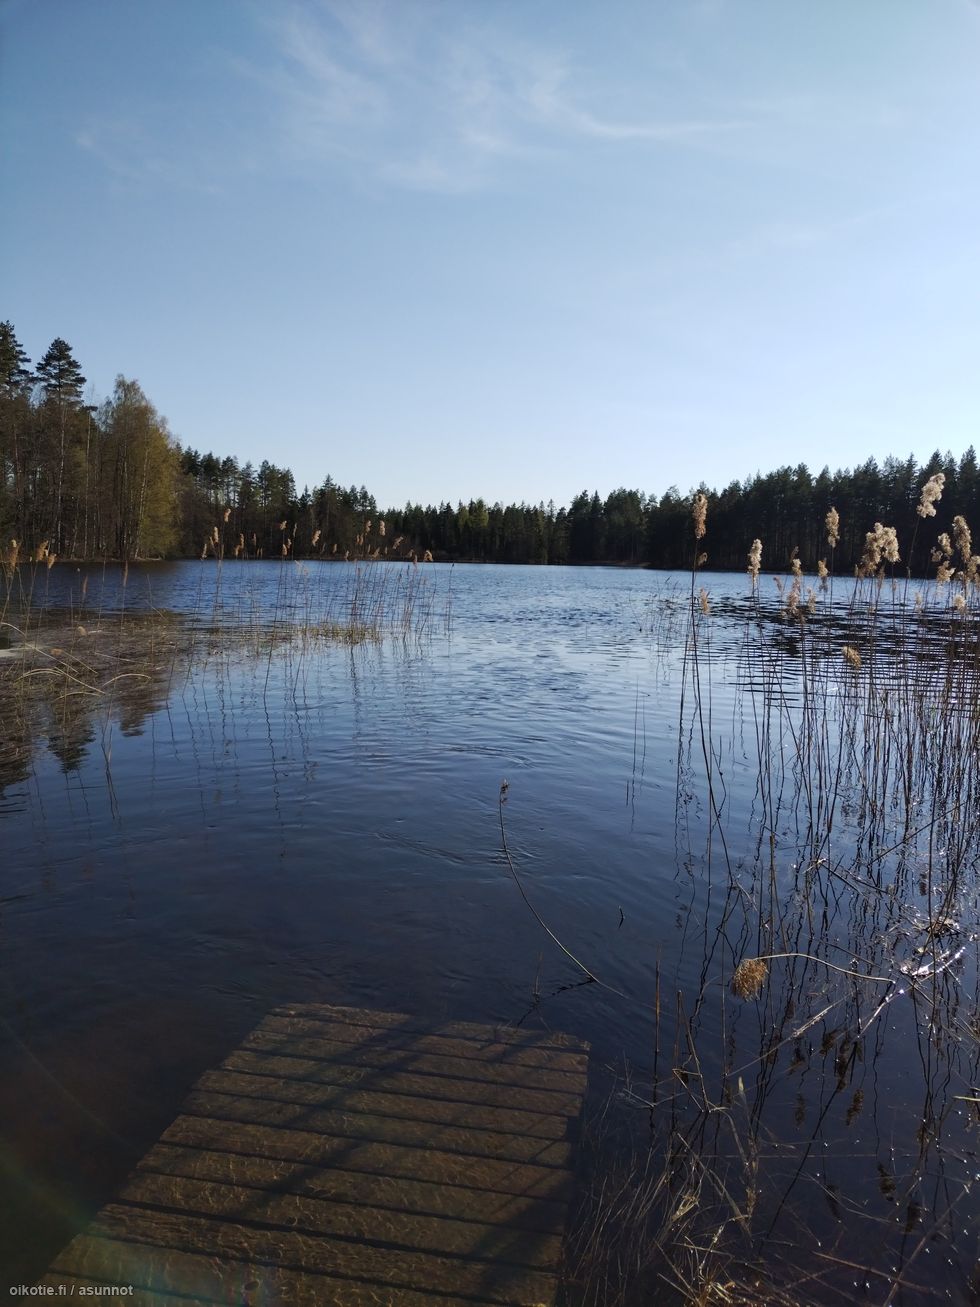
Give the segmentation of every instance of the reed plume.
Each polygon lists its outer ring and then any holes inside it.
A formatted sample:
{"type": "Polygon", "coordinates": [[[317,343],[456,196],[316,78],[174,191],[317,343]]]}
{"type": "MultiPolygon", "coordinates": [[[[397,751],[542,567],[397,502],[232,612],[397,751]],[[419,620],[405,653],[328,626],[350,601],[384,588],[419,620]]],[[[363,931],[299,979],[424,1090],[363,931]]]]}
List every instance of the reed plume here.
{"type": "Polygon", "coordinates": [[[945,473],[939,472],[932,476],[924,485],[921,492],[920,501],[916,511],[919,517],[924,518],[936,516],[935,504],[941,499],[945,483],[945,473]]]}
{"type": "Polygon", "coordinates": [[[839,528],[840,522],[839,515],[836,508],[832,507],[827,513],[825,519],[825,526],[827,534],[828,544],[831,549],[835,549],[839,541],[839,528]]]}
{"type": "Polygon", "coordinates": [[[694,533],[696,541],[702,539],[706,533],[706,518],[708,502],[706,496],[700,492],[694,498],[692,509],[692,514],[694,525],[694,533]]]}
{"type": "Polygon", "coordinates": [[[757,584],[761,566],[762,544],[761,540],[757,538],[753,540],[748,556],[748,565],[747,572],[752,579],[753,587],[757,584]]]}
{"type": "Polygon", "coordinates": [[[896,563],[900,561],[898,549],[897,533],[895,528],[876,522],[873,531],[866,533],[864,549],[858,571],[859,576],[876,576],[883,563],[896,563]]]}
{"type": "Polygon", "coordinates": [[[964,567],[968,567],[971,558],[972,542],[970,529],[963,516],[957,515],[953,520],[953,539],[962,559],[964,567]]]}

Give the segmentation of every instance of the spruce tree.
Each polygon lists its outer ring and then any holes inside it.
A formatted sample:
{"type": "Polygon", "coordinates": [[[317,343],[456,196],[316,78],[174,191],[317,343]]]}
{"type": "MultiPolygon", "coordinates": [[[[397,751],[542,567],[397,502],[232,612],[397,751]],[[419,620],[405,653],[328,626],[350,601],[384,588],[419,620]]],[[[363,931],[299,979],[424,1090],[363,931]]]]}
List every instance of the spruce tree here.
{"type": "Polygon", "coordinates": [[[5,321],[0,324],[0,390],[6,396],[11,396],[24,390],[31,379],[31,373],[26,365],[31,362],[16,337],[12,323],[5,321]]]}

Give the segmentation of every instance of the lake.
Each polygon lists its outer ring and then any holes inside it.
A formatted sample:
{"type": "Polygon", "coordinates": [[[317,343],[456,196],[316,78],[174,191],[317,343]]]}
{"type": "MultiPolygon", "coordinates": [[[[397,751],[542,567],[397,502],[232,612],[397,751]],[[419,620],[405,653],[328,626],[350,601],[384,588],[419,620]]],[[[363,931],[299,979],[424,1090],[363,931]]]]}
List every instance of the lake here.
{"type": "Polygon", "coordinates": [[[553,1027],[591,1042],[594,1104],[613,1094],[604,1166],[653,1131],[661,1150],[682,1139],[726,1176],[731,1198],[700,1194],[702,1214],[737,1203],[752,1252],[777,1275],[798,1263],[814,1301],[919,1302],[926,1286],[947,1302],[973,1301],[978,1229],[977,1094],[976,757],[965,758],[954,812],[900,748],[882,697],[881,754],[864,757],[850,733],[871,702],[873,668],[887,667],[918,623],[913,683],[930,703],[950,628],[941,597],[895,593],[873,634],[852,582],[837,582],[836,609],[819,595],[809,627],[785,615],[771,578],[755,598],[746,575],[703,575],[709,613],[692,600],[690,576],[624,569],[203,562],[101,568],[60,565],[21,576],[6,615],[40,651],[29,709],[10,707],[0,751],[0,1258],[12,1281],[37,1276],[173,1118],[194,1078],[223,1058],[276,1003],[322,1001],[446,1019],[553,1027]],[[86,643],[118,634],[122,672],[94,686],[83,671],[86,643]],[[729,988],[739,961],[768,957],[763,995],[736,998],[729,988]],[[70,640],[74,682],[50,671],[70,640]],[[131,659],[131,629],[143,630],[151,654],[131,659]],[[839,650],[862,642],[863,666],[853,672],[839,650]],[[560,950],[525,902],[537,913],[598,984],[560,950]],[[814,716],[813,684],[833,713],[814,716]],[[341,638],[353,612],[358,639],[341,638]]]}

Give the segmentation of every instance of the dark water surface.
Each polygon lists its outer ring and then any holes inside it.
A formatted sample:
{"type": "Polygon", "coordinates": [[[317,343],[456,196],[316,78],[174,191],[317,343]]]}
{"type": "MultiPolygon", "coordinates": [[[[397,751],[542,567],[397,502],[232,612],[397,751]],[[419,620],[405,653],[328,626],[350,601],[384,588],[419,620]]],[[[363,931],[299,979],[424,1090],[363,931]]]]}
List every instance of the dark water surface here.
{"type": "MultiPolygon", "coordinates": [[[[653,1074],[657,973],[664,995],[661,1041],[669,1049],[677,1037],[677,997],[722,988],[739,956],[711,944],[726,903],[706,850],[711,819],[697,740],[679,730],[685,637],[690,623],[689,578],[642,571],[443,566],[361,576],[343,565],[224,564],[182,563],[90,571],[60,566],[37,576],[32,604],[88,628],[143,609],[180,614],[181,640],[196,652],[73,707],[70,728],[51,710],[26,761],[0,756],[0,1263],[11,1282],[38,1275],[175,1115],[195,1076],[219,1062],[275,1003],[318,1000],[448,1019],[546,1025],[590,1040],[598,1084],[627,1059],[648,1087],[653,1074]],[[359,618],[402,619],[402,632],[359,643],[267,639],[268,628],[344,619],[355,601],[359,618]],[[506,838],[530,899],[559,938],[611,988],[589,985],[546,936],[520,897],[502,850],[497,794],[507,779],[506,838]],[[254,641],[219,634],[221,625],[254,631],[254,641]]],[[[975,1168],[974,1048],[963,1046],[952,1062],[920,1037],[925,1018],[904,995],[875,1027],[875,1047],[851,1058],[844,1088],[832,1066],[814,1069],[833,1016],[806,1034],[806,1066],[793,1065],[794,1042],[761,1067],[752,1053],[773,1014],[752,1003],[706,1009],[699,1028],[713,1087],[728,1040],[749,1099],[766,1087],[765,1149],[790,1178],[799,1163],[808,1174],[792,1191],[784,1241],[803,1240],[806,1227],[838,1259],[854,1258],[849,1203],[869,1220],[893,1264],[924,1236],[925,1223],[908,1215],[912,1198],[927,1214],[956,1199],[963,1246],[929,1245],[914,1270],[947,1301],[971,1300],[966,1271],[976,1254],[976,1204],[962,1196],[975,1168]],[[916,1170],[927,1058],[935,1055],[947,1095],[935,1107],[955,1137],[952,1161],[916,1170]],[[915,1194],[902,1190],[902,1175],[916,1172],[915,1194]]],[[[701,645],[714,765],[724,779],[726,857],[745,874],[744,899],[751,898],[761,854],[755,724],[745,714],[754,672],[743,651],[746,577],[709,576],[713,622],[701,645]]],[[[767,639],[786,675],[784,701],[794,709],[795,633],[773,621],[767,639]]],[[[975,935],[962,934],[966,951],[948,981],[966,1004],[974,994],[975,935]]],[[[844,1272],[857,1301],[885,1302],[885,1280],[844,1272]]],[[[835,905],[852,942],[854,904],[835,905]]],[[[813,969],[813,993],[827,985],[827,972],[813,969]]]]}

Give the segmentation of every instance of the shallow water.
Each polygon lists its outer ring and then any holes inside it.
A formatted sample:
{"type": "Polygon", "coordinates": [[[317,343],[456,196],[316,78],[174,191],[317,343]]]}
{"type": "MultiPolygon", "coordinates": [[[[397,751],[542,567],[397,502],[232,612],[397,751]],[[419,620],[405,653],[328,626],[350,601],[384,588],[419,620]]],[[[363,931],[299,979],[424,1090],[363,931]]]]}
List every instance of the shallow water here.
{"type": "MultiPolygon", "coordinates": [[[[844,1077],[833,1070],[834,1044],[820,1052],[833,1016],[759,1065],[773,1007],[716,1003],[747,939],[717,943],[727,905],[703,768],[685,667],[690,577],[603,568],[443,567],[359,570],[343,565],[174,563],[117,569],[60,567],[36,575],[30,610],[87,634],[137,612],[177,613],[185,654],[160,661],[147,681],[119,686],[43,716],[29,758],[0,755],[0,1264],[13,1280],[37,1275],[172,1119],[195,1076],[220,1061],[275,1003],[317,1000],[414,1013],[427,1019],[546,1024],[591,1041],[597,1095],[626,1060],[648,1086],[654,1074],[654,990],[665,993],[660,1042],[673,1046],[679,1002],[688,1014],[707,991],[697,1030],[705,1074],[717,1088],[724,1048],[761,1110],[746,1109],[781,1180],[771,1200],[775,1233],[792,1244],[808,1224],[841,1261],[855,1254],[851,1206],[882,1236],[882,1264],[899,1264],[926,1228],[907,1214],[912,1197],[927,1214],[955,1196],[965,1247],[933,1242],[914,1270],[949,1301],[970,1300],[964,1269],[976,1255],[976,1214],[959,1201],[976,1158],[969,1090],[977,1056],[969,1041],[937,1053],[907,995],[893,1001],[844,1077]],[[290,640],[292,625],[349,618],[382,620],[389,633],[360,643],[290,640]],[[505,838],[528,895],[551,929],[605,984],[589,984],[549,940],[520,897],[503,852],[498,797],[506,779],[505,838]],[[913,1166],[924,1093],[949,1137],[941,1165],[913,1166]],[[221,625],[254,631],[254,641],[221,638],[221,625]]],[[[724,788],[724,855],[751,900],[764,862],[751,690],[777,676],[783,706],[798,710],[799,631],[777,619],[778,595],[754,610],[745,576],[706,576],[713,612],[701,629],[699,655],[712,765],[724,788]],[[764,635],[763,661],[744,643],[750,611],[764,635]]],[[[838,895],[830,911],[851,951],[880,949],[888,925],[838,895]]],[[[957,903],[965,952],[947,978],[963,1011],[976,997],[971,906],[957,903]]],[[[846,1273],[834,1292],[884,1302],[885,1281],[846,1273]]],[[[823,995],[829,973],[801,964],[800,988],[823,995]]],[[[777,869],[792,900],[795,869],[788,856],[777,869]]],[[[796,816],[788,810],[779,838],[790,848],[796,816]]]]}

